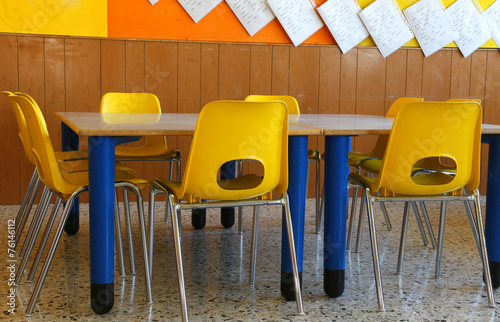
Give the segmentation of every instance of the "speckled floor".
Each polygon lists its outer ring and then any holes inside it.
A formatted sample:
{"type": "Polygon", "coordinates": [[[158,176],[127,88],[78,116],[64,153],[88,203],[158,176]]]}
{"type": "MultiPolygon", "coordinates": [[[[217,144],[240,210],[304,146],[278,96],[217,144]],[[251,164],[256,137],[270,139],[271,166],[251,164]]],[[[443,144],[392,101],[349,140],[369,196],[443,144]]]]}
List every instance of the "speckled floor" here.
{"type": "MultiPolygon", "coordinates": [[[[182,226],[184,265],[189,311],[191,321],[252,320],[326,321],[339,320],[379,321],[438,320],[442,321],[499,320],[499,305],[496,309],[487,307],[486,289],[483,284],[481,264],[462,202],[449,204],[446,225],[442,277],[436,281],[434,274],[435,250],[431,247],[424,247],[413,216],[410,220],[403,276],[395,274],[400,235],[402,204],[389,204],[388,208],[394,230],[388,231],[381,215],[377,216],[378,236],[385,299],[387,311],[378,312],[368,234],[366,223],[360,253],[348,252],[346,260],[346,291],[340,298],[330,299],[323,293],[323,238],[314,232],[313,199],[308,201],[306,214],[303,289],[305,316],[297,317],[295,302],[285,302],[279,292],[281,228],[280,210],[275,207],[263,208],[260,216],[259,245],[255,288],[248,285],[251,227],[251,209],[244,210],[244,235],[239,235],[236,228],[222,229],[217,210],[208,213],[206,227],[202,230],[194,230],[190,224],[190,214],[183,213],[182,226]]],[[[24,311],[34,286],[24,278],[16,293],[16,315],[9,314],[6,298],[8,294],[7,245],[7,219],[16,217],[18,206],[0,206],[0,219],[1,225],[0,244],[5,246],[1,256],[3,264],[0,275],[2,318],[34,321],[83,320],[89,321],[100,320],[180,320],[180,308],[171,230],[162,221],[162,204],[157,205],[153,284],[154,305],[146,305],[143,269],[137,221],[135,215],[134,245],[136,249],[137,276],[130,276],[128,264],[126,277],[115,276],[115,305],[111,313],[96,317],[89,304],[88,206],[81,204],[81,231],[75,236],[63,236],[32,318],[26,317],[24,311]]],[[[437,232],[438,205],[428,204],[433,226],[437,232]]],[[[498,289],[494,294],[500,299],[498,289]]]]}

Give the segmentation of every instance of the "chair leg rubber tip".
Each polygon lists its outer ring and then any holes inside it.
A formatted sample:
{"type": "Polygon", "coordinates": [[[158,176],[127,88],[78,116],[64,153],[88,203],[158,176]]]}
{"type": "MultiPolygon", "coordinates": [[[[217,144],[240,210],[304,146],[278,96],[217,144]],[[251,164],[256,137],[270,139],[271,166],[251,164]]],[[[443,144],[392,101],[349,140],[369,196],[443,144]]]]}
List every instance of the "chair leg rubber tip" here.
{"type": "MultiPolygon", "coordinates": [[[[281,271],[281,292],[282,296],[287,300],[285,301],[295,301],[296,298],[295,293],[294,281],[292,272],[281,271]]],[[[302,285],[302,272],[299,272],[299,277],[300,285],[302,285]]]]}
{"type": "Polygon", "coordinates": [[[91,283],[91,306],[93,310],[96,314],[105,314],[109,312],[113,308],[114,302],[114,282],[104,284],[97,284],[91,283]]]}
{"type": "Polygon", "coordinates": [[[79,214],[77,213],[73,214],[70,214],[67,219],[64,229],[67,235],[75,235],[79,230],[79,214]]]}
{"type": "Polygon", "coordinates": [[[327,295],[331,298],[335,298],[340,296],[343,294],[345,287],[345,270],[332,270],[324,269],[324,290],[327,295]]]}

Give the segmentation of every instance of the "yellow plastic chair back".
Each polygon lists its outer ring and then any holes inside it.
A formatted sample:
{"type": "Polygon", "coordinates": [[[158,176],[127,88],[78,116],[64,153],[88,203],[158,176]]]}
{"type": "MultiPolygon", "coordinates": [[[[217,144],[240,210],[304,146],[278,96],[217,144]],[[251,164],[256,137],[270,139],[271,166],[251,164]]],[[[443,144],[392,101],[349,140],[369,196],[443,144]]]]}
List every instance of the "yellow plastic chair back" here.
{"type": "Polygon", "coordinates": [[[479,184],[479,175],[480,143],[482,112],[481,106],[477,103],[420,102],[407,105],[396,116],[381,167],[379,176],[371,188],[374,192],[382,188],[398,193],[413,195],[431,195],[447,193],[464,187],[470,190],[476,190],[479,184]],[[438,172],[416,176],[412,176],[412,168],[420,159],[441,157],[453,159],[457,167],[455,175],[451,176],[438,172]]]}
{"type": "Polygon", "coordinates": [[[398,99],[392,103],[387,113],[386,112],[386,117],[388,117],[395,118],[398,112],[405,106],[411,103],[416,102],[421,102],[425,100],[422,98],[403,97],[398,99]]]}
{"type": "Polygon", "coordinates": [[[2,91],[3,94],[7,95],[12,106],[15,115],[16,121],[18,128],[18,134],[20,138],[25,154],[29,161],[33,164],[35,164],[35,162],[31,151],[32,147],[31,140],[29,134],[29,132],[23,112],[14,98],[15,94],[11,92],[6,91],[2,91]]]}
{"type": "Polygon", "coordinates": [[[33,104],[31,100],[25,96],[15,95],[12,97],[21,109],[26,121],[29,131],[29,138],[32,145],[31,152],[40,177],[44,184],[54,191],[58,191],[63,194],[72,194],[75,190],[75,185],[68,182],[63,178],[49,135],[44,118],[39,108],[33,104]]]}
{"type": "Polygon", "coordinates": [[[285,103],[276,101],[269,102],[216,101],[208,104],[201,110],[196,126],[184,174],[182,183],[175,193],[177,198],[182,198],[186,195],[211,200],[238,200],[256,197],[275,190],[282,194],[286,192],[288,184],[288,113],[285,103]],[[264,177],[249,182],[244,180],[253,175],[248,175],[227,181],[241,183],[223,188],[224,180],[218,181],[217,175],[220,168],[226,162],[241,159],[260,161],[264,169],[264,177]]]}
{"type": "Polygon", "coordinates": [[[300,115],[300,111],[298,102],[297,101],[293,96],[281,95],[249,95],[243,100],[248,101],[260,102],[275,101],[281,101],[285,103],[287,105],[289,114],[300,115]]]}
{"type": "MultiPolygon", "coordinates": [[[[100,111],[102,113],[148,113],[161,114],[161,110],[160,103],[156,95],[149,93],[125,93],[111,92],[104,94],[101,100],[100,111]]],[[[170,151],[167,146],[166,138],[163,136],[146,136],[143,145],[139,147],[117,147],[116,151],[121,155],[152,157],[162,155],[170,151]]]]}

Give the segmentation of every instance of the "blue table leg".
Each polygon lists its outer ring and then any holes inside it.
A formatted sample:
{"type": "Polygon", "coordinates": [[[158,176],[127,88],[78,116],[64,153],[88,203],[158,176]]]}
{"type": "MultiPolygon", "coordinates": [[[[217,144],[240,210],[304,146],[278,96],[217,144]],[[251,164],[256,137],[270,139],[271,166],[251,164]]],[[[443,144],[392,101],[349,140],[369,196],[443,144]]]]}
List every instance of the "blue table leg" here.
{"type": "MultiPolygon", "coordinates": [[[[221,209],[221,223],[225,228],[229,228],[233,226],[235,221],[235,207],[226,207],[221,209]]],[[[236,177],[236,161],[227,162],[223,164],[220,170],[221,174],[221,179],[231,179],[236,177]]]]}
{"type": "MultiPolygon", "coordinates": [[[[61,129],[62,151],[73,151],[79,149],[79,136],[65,124],[66,123],[61,122],[61,129]]],[[[79,230],[79,198],[75,198],[74,202],[69,214],[65,227],[65,232],[69,235],[75,235],[79,230]]]]}
{"type": "Polygon", "coordinates": [[[325,136],[325,165],[324,196],[325,200],[324,241],[324,289],[326,294],[330,297],[337,297],[343,294],[345,287],[345,267],[346,231],[347,184],[348,168],[347,164],[350,141],[349,136],[325,136]]]}
{"type": "Polygon", "coordinates": [[[89,207],[90,217],[89,221],[90,231],[90,261],[91,295],[91,304],[93,311],[99,314],[104,314],[110,311],[114,303],[114,165],[114,141],[112,137],[89,137],[89,207]]]}
{"type": "MultiPolygon", "coordinates": [[[[304,236],[305,209],[307,177],[307,160],[308,136],[289,136],[289,150],[288,154],[289,162],[289,180],[288,191],[294,237],[298,266],[300,280],[302,284],[304,236]]],[[[283,217],[282,240],[281,277],[281,294],[288,300],[295,300],[295,296],[292,269],[285,222],[283,217]]]]}
{"type": "Polygon", "coordinates": [[[489,136],[489,150],[488,169],[487,192],[485,222],[485,236],[490,269],[493,287],[496,288],[500,287],[500,234],[498,233],[500,230],[500,149],[500,136],[489,136]]]}

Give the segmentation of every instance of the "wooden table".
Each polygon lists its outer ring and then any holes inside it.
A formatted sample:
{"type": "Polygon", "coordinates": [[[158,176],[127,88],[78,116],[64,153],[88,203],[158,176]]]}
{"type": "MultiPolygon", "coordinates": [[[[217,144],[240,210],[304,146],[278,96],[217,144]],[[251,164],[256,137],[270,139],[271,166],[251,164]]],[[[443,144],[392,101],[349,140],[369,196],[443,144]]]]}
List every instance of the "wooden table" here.
{"type": "MultiPolygon", "coordinates": [[[[376,116],[357,115],[303,114],[299,116],[290,115],[289,128],[289,188],[290,204],[299,268],[302,272],[307,166],[307,144],[309,135],[325,135],[325,185],[324,287],[327,295],[331,297],[338,297],[344,292],[346,211],[348,166],[347,161],[351,136],[374,134],[389,134],[394,119],[376,116]]],[[[120,137],[156,135],[193,135],[198,114],[162,114],[160,117],[135,113],[131,119],[125,115],[103,115],[99,113],[87,113],[68,112],[55,114],[77,135],[89,136],[89,178],[91,277],[92,290],[113,290],[114,259],[114,213],[114,172],[110,170],[114,167],[114,144],[120,137]]],[[[486,143],[490,143],[490,152],[488,172],[488,196],[486,210],[486,235],[490,265],[494,285],[500,286],[500,234],[495,233],[500,226],[500,125],[483,125],[483,136],[486,143]]],[[[281,287],[283,295],[288,299],[293,298],[290,258],[286,241],[283,241],[282,250],[281,287]]],[[[90,299],[93,309],[98,313],[104,313],[112,309],[113,303],[101,303],[99,297],[90,299]]]]}

